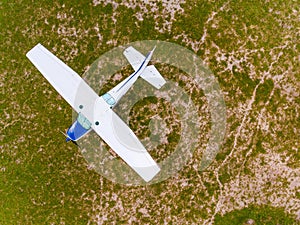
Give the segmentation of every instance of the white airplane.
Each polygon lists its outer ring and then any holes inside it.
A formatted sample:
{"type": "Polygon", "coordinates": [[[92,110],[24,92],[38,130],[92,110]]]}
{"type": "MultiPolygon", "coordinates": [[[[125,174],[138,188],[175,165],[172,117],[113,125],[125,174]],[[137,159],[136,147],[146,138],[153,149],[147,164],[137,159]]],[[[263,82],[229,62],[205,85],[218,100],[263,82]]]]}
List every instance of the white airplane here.
{"type": "Polygon", "coordinates": [[[146,57],[132,47],[128,47],[123,53],[135,71],[131,75],[109,91],[100,97],[94,91],[80,76],[44,47],[40,44],[35,45],[26,55],[34,65],[58,92],[72,107],[78,114],[77,120],[70,126],[66,133],[66,141],[71,141],[75,142],[81,138],[93,129],[133,170],[147,182],[151,180],[160,170],[159,167],[133,132],[127,125],[112,109],[135,82],[140,77],[141,77],[158,89],[163,86],[166,82],[161,75],[153,65],[149,66],[148,65],[155,48],[146,55],[146,57]]]}

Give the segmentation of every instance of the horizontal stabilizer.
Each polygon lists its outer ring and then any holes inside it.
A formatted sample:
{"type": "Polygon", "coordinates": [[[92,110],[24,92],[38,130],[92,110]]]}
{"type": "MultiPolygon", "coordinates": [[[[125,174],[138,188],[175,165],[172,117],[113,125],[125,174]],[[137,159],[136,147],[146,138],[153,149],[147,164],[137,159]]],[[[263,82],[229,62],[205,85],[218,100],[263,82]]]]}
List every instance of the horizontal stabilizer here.
{"type": "Polygon", "coordinates": [[[139,76],[141,77],[156,88],[159,89],[166,83],[165,79],[163,78],[159,72],[155,67],[156,66],[152,65],[147,67],[146,67],[142,74],[139,76]]]}
{"type": "Polygon", "coordinates": [[[138,69],[143,61],[144,61],[145,57],[145,56],[131,46],[126,49],[125,50],[123,53],[126,58],[131,65],[135,71],[138,70],[138,69]]]}

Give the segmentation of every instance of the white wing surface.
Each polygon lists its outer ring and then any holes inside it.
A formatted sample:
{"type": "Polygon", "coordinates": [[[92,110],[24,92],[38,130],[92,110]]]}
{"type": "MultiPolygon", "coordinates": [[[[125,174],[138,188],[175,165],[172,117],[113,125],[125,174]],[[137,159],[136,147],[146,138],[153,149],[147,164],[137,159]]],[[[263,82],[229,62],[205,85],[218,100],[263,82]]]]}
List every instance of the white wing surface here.
{"type": "Polygon", "coordinates": [[[141,77],[156,88],[159,89],[166,83],[165,79],[164,79],[154,65],[150,65],[149,67],[148,65],[140,76],[141,77]]]}
{"type": "Polygon", "coordinates": [[[146,57],[134,48],[131,46],[126,49],[125,49],[123,53],[126,58],[131,65],[135,71],[138,70],[142,62],[143,62],[145,58],[146,57]]]}
{"type": "MultiPolygon", "coordinates": [[[[100,116],[98,118],[99,125],[94,125],[92,126],[95,131],[116,153],[137,173],[143,178],[146,182],[151,180],[160,170],[158,166],[133,132],[119,116],[113,111],[113,110],[109,109],[100,116]]],[[[95,114],[98,115],[97,111],[100,111],[101,104],[95,103],[95,114]]]]}
{"type": "Polygon", "coordinates": [[[27,53],[26,55],[29,59],[42,74],[50,83],[65,100],[73,107],[75,111],[83,113],[86,116],[89,112],[93,112],[93,108],[95,100],[99,97],[84,81],[79,75],[49,51],[45,47],[40,44],[38,44],[27,53]]]}

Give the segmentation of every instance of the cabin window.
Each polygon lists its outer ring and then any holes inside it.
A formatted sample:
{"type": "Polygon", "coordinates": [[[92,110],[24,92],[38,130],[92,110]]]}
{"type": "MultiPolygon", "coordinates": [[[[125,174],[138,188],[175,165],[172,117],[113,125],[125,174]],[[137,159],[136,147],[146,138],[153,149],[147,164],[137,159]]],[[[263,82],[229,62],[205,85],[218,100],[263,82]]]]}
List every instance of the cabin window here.
{"type": "Polygon", "coordinates": [[[112,106],[116,103],[114,98],[108,93],[104,93],[106,94],[102,95],[102,97],[106,102],[108,104],[111,106],[112,106]]]}
{"type": "Polygon", "coordinates": [[[79,112],[77,119],[78,123],[85,129],[88,130],[90,129],[92,124],[91,125],[90,121],[86,118],[80,113],[79,112]]]}

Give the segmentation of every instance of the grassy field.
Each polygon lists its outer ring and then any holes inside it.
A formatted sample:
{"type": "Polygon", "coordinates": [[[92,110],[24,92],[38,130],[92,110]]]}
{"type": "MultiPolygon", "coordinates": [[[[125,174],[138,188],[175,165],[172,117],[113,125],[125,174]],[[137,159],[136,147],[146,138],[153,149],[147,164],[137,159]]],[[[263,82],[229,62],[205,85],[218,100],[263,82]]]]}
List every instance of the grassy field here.
{"type": "MultiPolygon", "coordinates": [[[[2,0],[0,4],[0,38],[1,42],[0,99],[0,224],[213,224],[300,224],[300,214],[300,135],[300,97],[299,55],[300,51],[299,4],[295,1],[204,1],[160,1],[149,3],[145,1],[94,1],[2,0]],[[24,55],[39,41],[81,75],[100,55],[117,46],[140,40],[161,40],[176,43],[191,50],[204,60],[217,78],[224,96],[227,108],[227,128],[223,146],[212,165],[204,171],[198,171],[206,139],[199,136],[199,148],[195,151],[193,159],[175,176],[163,182],[147,186],[136,187],[113,183],[90,169],[77,147],[64,142],[64,137],[58,132],[65,129],[72,123],[72,112],[70,107],[55,91],[24,55]]],[[[136,104],[131,125],[137,127],[138,117],[145,117],[143,104],[136,104]]],[[[203,99],[203,93],[198,90],[187,90],[190,85],[177,81],[191,96],[192,100],[203,99]]],[[[143,123],[139,136],[147,135],[147,123],[143,123]]],[[[195,103],[201,113],[206,104],[204,100],[195,103]]],[[[176,133],[168,140],[171,147],[176,143],[176,133]]],[[[153,152],[155,158],[165,157],[165,153],[153,152]]],[[[170,68],[168,77],[177,79],[170,68]]],[[[166,124],[172,128],[171,121],[166,124]]],[[[146,99],[144,103],[153,103],[146,99]]],[[[163,117],[164,112],[158,110],[163,117]]],[[[173,106],[167,105],[167,110],[173,106]]]]}

